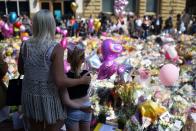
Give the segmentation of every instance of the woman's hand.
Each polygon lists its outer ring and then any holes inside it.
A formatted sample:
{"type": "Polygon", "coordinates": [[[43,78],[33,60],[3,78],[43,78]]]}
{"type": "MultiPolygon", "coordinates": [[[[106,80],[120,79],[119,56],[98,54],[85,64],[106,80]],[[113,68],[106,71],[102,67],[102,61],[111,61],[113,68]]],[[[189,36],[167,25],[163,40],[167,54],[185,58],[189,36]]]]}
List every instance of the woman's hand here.
{"type": "Polygon", "coordinates": [[[91,80],[90,72],[88,72],[85,74],[80,78],[83,84],[90,84],[91,80]]]}

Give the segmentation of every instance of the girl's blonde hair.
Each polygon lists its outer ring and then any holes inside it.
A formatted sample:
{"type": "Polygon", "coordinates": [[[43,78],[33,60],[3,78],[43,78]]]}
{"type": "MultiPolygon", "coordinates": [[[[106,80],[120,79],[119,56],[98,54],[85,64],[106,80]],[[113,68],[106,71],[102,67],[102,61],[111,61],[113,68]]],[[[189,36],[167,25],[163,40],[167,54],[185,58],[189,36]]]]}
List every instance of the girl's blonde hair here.
{"type": "Polygon", "coordinates": [[[80,70],[82,62],[84,62],[85,56],[84,50],[79,49],[76,47],[75,46],[74,50],[70,51],[72,50],[68,50],[67,55],[68,53],[67,58],[67,60],[70,64],[71,66],[72,71],[73,69],[75,76],[74,74],[75,78],[77,78],[81,77],[80,74],[80,70]]]}
{"type": "Polygon", "coordinates": [[[55,36],[56,25],[54,17],[50,11],[48,10],[41,10],[37,12],[34,16],[32,22],[33,37],[32,40],[36,42],[38,42],[38,41],[42,43],[43,42],[47,40],[48,41],[53,40],[55,36]]]}

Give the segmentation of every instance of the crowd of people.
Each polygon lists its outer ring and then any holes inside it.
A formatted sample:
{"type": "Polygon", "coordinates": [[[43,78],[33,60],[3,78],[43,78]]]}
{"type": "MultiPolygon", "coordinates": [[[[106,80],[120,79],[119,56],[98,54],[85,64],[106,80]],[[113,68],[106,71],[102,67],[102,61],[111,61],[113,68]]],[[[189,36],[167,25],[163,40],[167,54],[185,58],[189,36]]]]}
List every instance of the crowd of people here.
{"type": "MultiPolygon", "coordinates": [[[[180,34],[183,33],[193,35],[196,31],[196,18],[184,12],[182,14],[178,14],[176,17],[176,23],[173,22],[175,18],[171,15],[164,22],[160,15],[154,16],[142,16],[144,17],[138,16],[133,14],[121,17],[118,17],[114,15],[110,15],[110,16],[103,14],[105,13],[100,13],[98,17],[97,17],[100,21],[101,22],[101,26],[97,32],[94,28],[89,28],[89,23],[90,19],[93,19],[91,15],[88,19],[82,18],[75,18],[75,16],[71,16],[67,18],[63,17],[62,18],[61,20],[57,19],[55,19],[56,25],[68,31],[68,36],[81,36],[85,37],[88,35],[101,35],[102,32],[115,33],[128,35],[132,37],[137,38],[145,39],[150,35],[157,35],[161,33],[161,32],[170,33],[176,33],[176,32],[180,34]]],[[[19,16],[16,21],[21,23],[25,26],[26,32],[28,32],[30,36],[31,34],[32,36],[31,26],[32,24],[30,18],[28,18],[28,16],[24,14],[24,15],[19,16]]],[[[0,17],[0,21],[3,21],[10,26],[9,18],[6,16],[2,16],[4,17],[0,17]]],[[[0,34],[0,39],[2,39],[7,36],[3,34],[3,28],[0,34]]],[[[14,35],[17,35],[18,30],[14,30],[14,35]]]]}

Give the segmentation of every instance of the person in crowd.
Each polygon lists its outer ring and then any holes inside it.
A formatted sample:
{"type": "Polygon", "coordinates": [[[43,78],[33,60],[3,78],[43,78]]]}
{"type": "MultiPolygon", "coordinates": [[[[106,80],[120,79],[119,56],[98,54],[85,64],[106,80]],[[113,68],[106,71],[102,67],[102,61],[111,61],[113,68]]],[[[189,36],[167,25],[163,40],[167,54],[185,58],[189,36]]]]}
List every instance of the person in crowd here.
{"type": "Polygon", "coordinates": [[[27,33],[28,31],[29,35],[32,35],[31,28],[31,21],[25,13],[23,16],[22,23],[25,27],[27,33]]]}
{"type": "Polygon", "coordinates": [[[190,16],[187,12],[186,14],[186,10],[185,10],[181,13],[183,14],[182,17],[182,21],[184,24],[186,30],[185,33],[187,33],[188,25],[190,21],[190,16]]]}
{"type": "Polygon", "coordinates": [[[144,20],[142,24],[142,27],[144,31],[143,35],[143,39],[146,39],[148,37],[150,28],[150,24],[151,24],[149,19],[148,16],[144,16],[144,20]]]}
{"type": "MultiPolygon", "coordinates": [[[[76,44],[78,45],[70,44],[68,47],[67,61],[69,62],[71,66],[71,70],[67,73],[66,74],[68,78],[71,78],[76,79],[81,78],[84,74],[88,72],[87,70],[83,70],[81,67],[85,60],[85,48],[82,42],[80,42],[76,44]]],[[[68,131],[90,131],[91,113],[90,109],[89,112],[85,111],[82,111],[78,109],[75,109],[71,107],[67,107],[67,118],[65,121],[66,126],[68,131]]],[[[87,107],[91,106],[91,104],[89,98],[88,92],[90,88],[89,89],[89,84],[82,84],[66,89],[68,90],[68,94],[71,100],[81,105],[87,106],[87,107]]],[[[62,95],[66,95],[67,97],[67,93],[62,95]]],[[[65,103],[67,103],[66,100],[65,103]]]]}
{"type": "Polygon", "coordinates": [[[165,27],[164,28],[166,33],[171,33],[173,28],[173,26],[172,17],[170,15],[168,19],[166,19],[165,23],[165,27]]]}
{"type": "Polygon", "coordinates": [[[129,17],[129,23],[128,21],[129,26],[128,24],[129,32],[130,36],[134,36],[135,30],[135,28],[134,17],[132,16],[129,17]]]}
{"type": "Polygon", "coordinates": [[[143,31],[142,30],[142,25],[143,21],[141,17],[139,16],[138,16],[135,21],[136,27],[137,36],[140,37],[141,37],[143,31]]]}
{"type": "MultiPolygon", "coordinates": [[[[71,88],[78,85],[86,84],[90,84],[91,77],[85,74],[81,77],[77,79],[68,78],[64,73],[64,48],[54,41],[56,28],[54,16],[52,14],[49,10],[40,10],[34,15],[32,28],[33,32],[32,38],[26,41],[22,44],[18,61],[18,70],[20,74],[24,74],[23,82],[22,87],[22,109],[25,117],[28,119],[30,127],[30,131],[59,131],[63,124],[66,117],[66,113],[63,107],[60,96],[59,92],[64,91],[66,94],[67,88],[71,88]]],[[[70,100],[68,95],[63,97],[66,99],[67,105],[76,109],[86,108],[86,106],[76,103],[70,100]]]]}
{"type": "Polygon", "coordinates": [[[162,27],[162,19],[160,15],[157,15],[155,19],[153,20],[154,30],[156,32],[153,32],[157,35],[161,33],[162,27]]]}

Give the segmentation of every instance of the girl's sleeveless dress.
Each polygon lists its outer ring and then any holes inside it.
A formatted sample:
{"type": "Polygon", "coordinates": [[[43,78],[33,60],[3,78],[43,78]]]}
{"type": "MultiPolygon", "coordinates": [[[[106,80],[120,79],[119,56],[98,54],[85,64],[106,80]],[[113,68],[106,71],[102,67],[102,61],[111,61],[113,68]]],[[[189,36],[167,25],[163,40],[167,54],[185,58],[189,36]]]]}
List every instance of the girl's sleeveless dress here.
{"type": "Polygon", "coordinates": [[[26,41],[21,48],[22,52],[21,50],[24,66],[24,76],[22,88],[22,108],[25,115],[28,118],[34,119],[34,120],[42,122],[47,122],[48,124],[52,124],[56,123],[57,120],[64,120],[66,115],[65,114],[60,98],[58,90],[54,82],[51,66],[51,60],[50,60],[53,50],[57,43],[55,42],[45,42],[41,44],[39,43],[33,43],[30,41],[26,41]]]}

